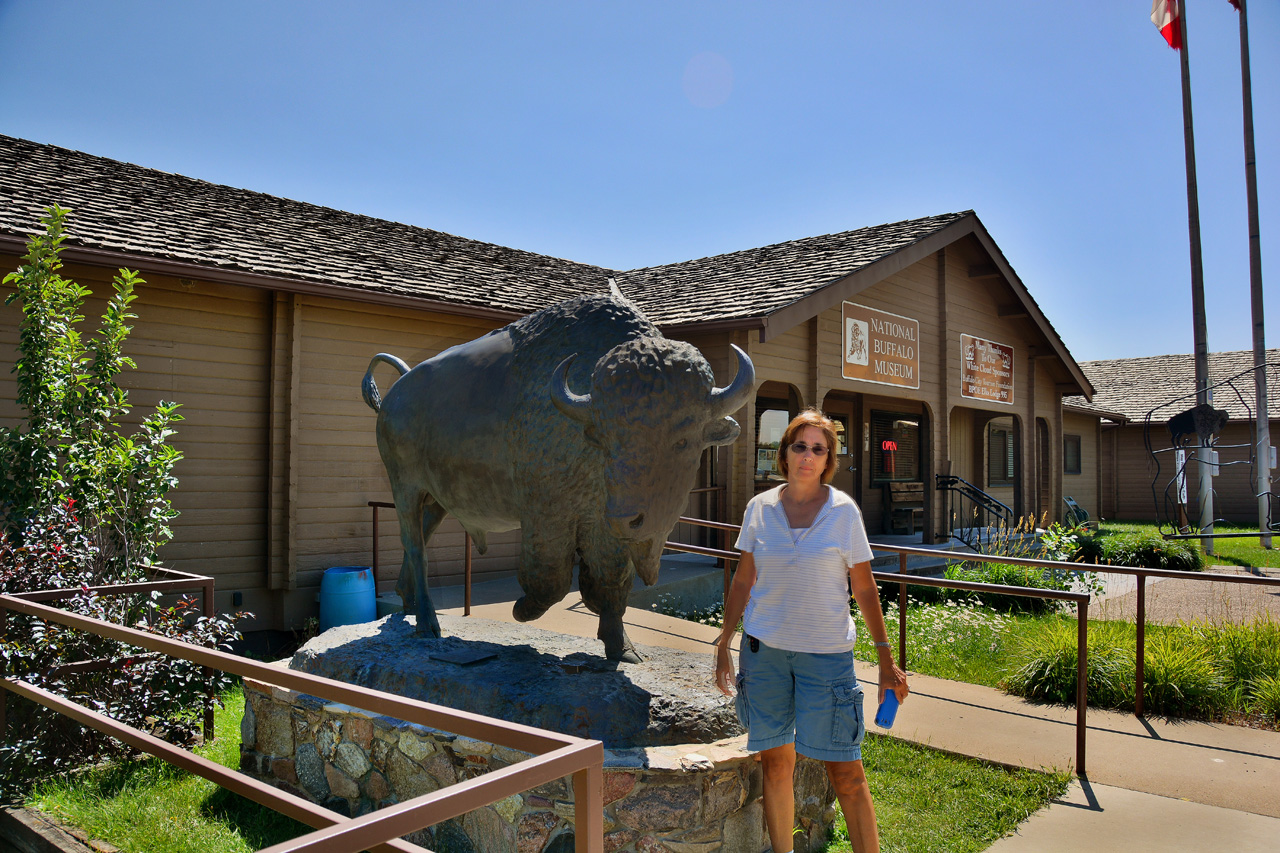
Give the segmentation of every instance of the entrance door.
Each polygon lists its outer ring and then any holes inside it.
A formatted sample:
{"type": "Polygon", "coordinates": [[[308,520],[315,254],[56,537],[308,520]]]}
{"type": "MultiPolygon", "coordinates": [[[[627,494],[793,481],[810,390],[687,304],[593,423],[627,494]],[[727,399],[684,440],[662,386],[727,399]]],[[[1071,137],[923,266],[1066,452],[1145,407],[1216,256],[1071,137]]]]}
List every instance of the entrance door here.
{"type": "Polygon", "coordinates": [[[857,446],[857,438],[851,431],[850,419],[848,415],[840,414],[830,414],[831,419],[837,424],[836,470],[831,484],[860,502],[860,491],[861,479],[858,475],[857,446]]]}

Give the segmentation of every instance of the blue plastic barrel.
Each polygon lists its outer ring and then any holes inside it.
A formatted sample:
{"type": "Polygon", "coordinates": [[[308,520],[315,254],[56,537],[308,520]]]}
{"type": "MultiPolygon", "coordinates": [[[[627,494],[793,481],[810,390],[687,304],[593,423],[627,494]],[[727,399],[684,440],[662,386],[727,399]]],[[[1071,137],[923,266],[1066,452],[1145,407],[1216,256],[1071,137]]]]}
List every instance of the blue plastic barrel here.
{"type": "Polygon", "coordinates": [[[322,577],[320,597],[319,630],[324,631],[336,626],[365,623],[376,620],[376,597],[373,571],[367,566],[343,566],[326,569],[322,577]]]}

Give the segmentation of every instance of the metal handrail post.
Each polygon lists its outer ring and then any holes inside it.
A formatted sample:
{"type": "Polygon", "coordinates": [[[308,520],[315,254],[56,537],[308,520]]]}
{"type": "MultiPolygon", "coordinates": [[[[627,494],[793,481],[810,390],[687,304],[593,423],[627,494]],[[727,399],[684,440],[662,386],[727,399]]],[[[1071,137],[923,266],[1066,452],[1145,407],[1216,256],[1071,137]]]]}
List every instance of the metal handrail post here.
{"type": "Polygon", "coordinates": [[[604,834],[603,817],[603,760],[600,764],[594,764],[573,774],[572,781],[574,796],[575,853],[603,853],[603,838],[604,834]]]}
{"type": "Polygon", "coordinates": [[[378,507],[375,502],[369,502],[372,513],[372,541],[371,568],[373,575],[376,590],[379,564],[378,554],[379,548],[379,536],[378,507]]]}
{"type": "MultiPolygon", "coordinates": [[[[723,566],[723,602],[726,608],[730,590],[732,577],[730,560],[721,558],[723,566]]],[[[729,551],[729,531],[725,530],[719,531],[721,540],[721,550],[729,551]]]]}
{"type": "MultiPolygon", "coordinates": [[[[214,713],[215,696],[214,691],[214,674],[211,668],[204,666],[201,671],[206,683],[206,702],[203,723],[205,743],[212,742],[215,736],[214,713]]],[[[200,586],[202,602],[202,615],[207,619],[211,619],[215,616],[214,581],[212,577],[207,577],[200,586]]]]}
{"type": "Polygon", "coordinates": [[[1138,583],[1136,593],[1136,650],[1135,683],[1135,716],[1140,717],[1144,716],[1145,674],[1145,608],[1146,576],[1138,573],[1137,578],[1138,583]]]}
{"type": "Polygon", "coordinates": [[[1087,630],[1088,604],[1087,600],[1082,603],[1077,602],[1077,621],[1078,625],[1077,650],[1077,688],[1076,743],[1077,759],[1076,772],[1078,776],[1084,776],[1086,772],[1085,750],[1086,746],[1087,674],[1087,630]]]}
{"type": "MultiPolygon", "coordinates": [[[[907,614],[908,600],[906,583],[899,582],[899,665],[904,671],[908,668],[907,661],[907,614]]],[[[899,557],[899,574],[906,574],[908,556],[900,552],[899,557]]]]}
{"type": "Polygon", "coordinates": [[[469,532],[464,531],[464,616],[471,616],[472,569],[472,540],[469,532]]]}

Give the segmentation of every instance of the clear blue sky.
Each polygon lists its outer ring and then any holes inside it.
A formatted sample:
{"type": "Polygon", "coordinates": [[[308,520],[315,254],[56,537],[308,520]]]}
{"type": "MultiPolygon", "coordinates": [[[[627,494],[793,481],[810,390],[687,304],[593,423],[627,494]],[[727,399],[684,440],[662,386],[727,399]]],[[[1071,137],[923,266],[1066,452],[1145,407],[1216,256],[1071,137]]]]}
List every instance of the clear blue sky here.
{"type": "MultiPolygon", "coordinates": [[[[0,132],[216,182],[423,226],[494,243],[619,269],[671,262],[941,212],[974,208],[1078,361],[1193,351],[1179,60],[1149,21],[1150,0],[813,2],[357,2],[0,0],[0,132]]],[[[1237,15],[1226,0],[1188,0],[1210,350],[1251,349],[1251,336],[1237,15]]],[[[1280,343],[1280,2],[1252,0],[1250,26],[1269,346],[1280,343]]]]}

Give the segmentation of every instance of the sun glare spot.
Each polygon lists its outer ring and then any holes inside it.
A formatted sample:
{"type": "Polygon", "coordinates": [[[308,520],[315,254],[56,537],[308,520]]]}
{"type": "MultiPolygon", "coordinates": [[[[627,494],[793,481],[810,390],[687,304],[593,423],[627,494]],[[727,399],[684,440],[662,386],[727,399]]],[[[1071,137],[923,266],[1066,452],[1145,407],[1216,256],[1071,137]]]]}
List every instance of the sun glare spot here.
{"type": "Polygon", "coordinates": [[[719,54],[714,52],[702,52],[691,58],[685,67],[682,82],[683,91],[693,105],[703,108],[714,108],[724,103],[730,96],[733,86],[733,71],[729,61],[719,54]]]}

